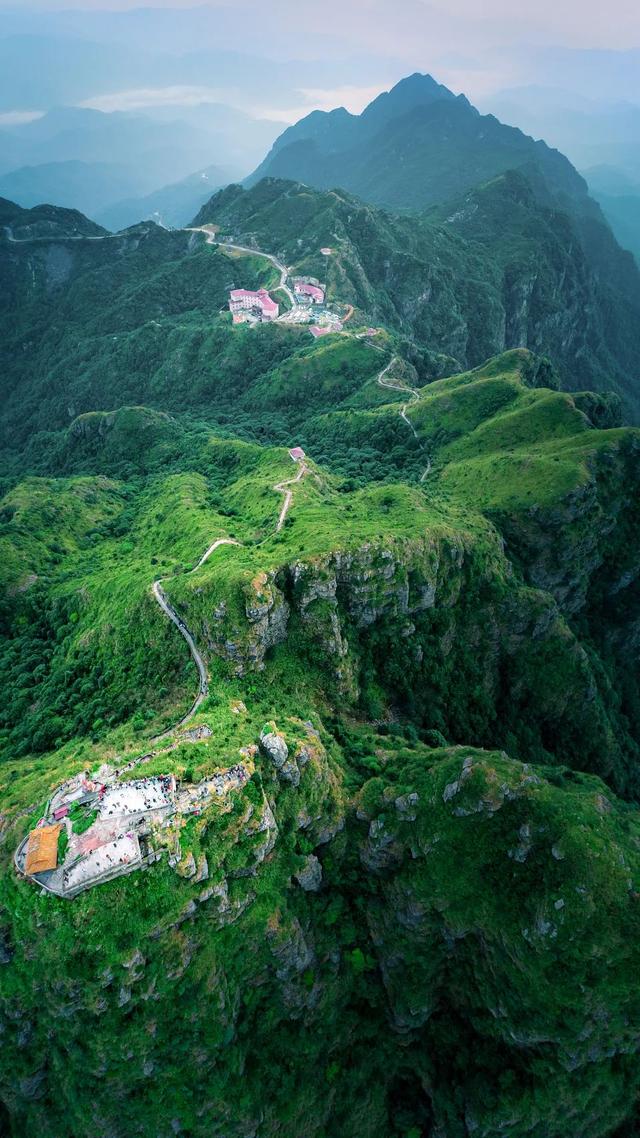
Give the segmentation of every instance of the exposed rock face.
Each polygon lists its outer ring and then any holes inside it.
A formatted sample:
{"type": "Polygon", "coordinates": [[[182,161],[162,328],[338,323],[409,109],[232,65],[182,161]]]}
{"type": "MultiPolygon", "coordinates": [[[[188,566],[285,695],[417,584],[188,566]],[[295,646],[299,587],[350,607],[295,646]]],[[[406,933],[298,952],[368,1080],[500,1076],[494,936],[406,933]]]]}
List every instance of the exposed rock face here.
{"type": "MultiPolygon", "coordinates": [[[[603,454],[597,471],[559,506],[496,519],[528,581],[519,585],[501,535],[489,524],[481,534],[432,529],[423,539],[378,540],[294,562],[260,575],[251,582],[251,604],[243,604],[247,619],[240,622],[227,611],[207,623],[208,635],[218,625],[220,638],[210,642],[214,650],[232,660],[234,672],[262,667],[276,626],[278,639],[302,636],[321,665],[333,697],[353,703],[366,697],[366,675],[374,673],[393,701],[406,701],[425,725],[477,745],[509,745],[515,736],[523,756],[544,762],[550,750],[563,762],[603,774],[622,793],[632,784],[636,750],[612,690],[569,621],[606,599],[620,610],[620,635],[615,622],[609,623],[604,653],[619,659],[622,670],[640,641],[640,617],[634,591],[640,576],[638,545],[625,540],[624,518],[638,508],[629,498],[637,442],[633,439],[623,447],[603,454]],[[550,659],[562,682],[549,683],[550,659]],[[599,524],[603,515],[614,519],[613,531],[599,524]]],[[[282,780],[298,786],[300,766],[274,743],[271,758],[282,780]]],[[[591,634],[596,641],[604,635],[596,619],[591,634]]],[[[246,602],[246,581],[238,583],[246,602]]]]}
{"type": "Polygon", "coordinates": [[[286,639],[293,614],[326,657],[333,676],[346,695],[357,695],[357,679],[350,654],[346,623],[351,622],[361,631],[385,618],[410,617],[432,608],[437,604],[453,605],[461,586],[460,571],[465,560],[465,537],[458,543],[430,537],[421,542],[403,542],[392,545],[369,543],[354,551],[336,551],[308,561],[297,561],[278,570],[259,574],[244,591],[247,626],[230,627],[226,608],[207,628],[210,647],[232,662],[237,675],[251,668],[262,669],[267,650],[286,639]],[[215,625],[221,626],[213,639],[215,625]]]}
{"type": "Polygon", "coordinates": [[[294,878],[305,892],[316,892],[320,889],[322,882],[322,867],[318,858],[311,853],[306,859],[304,866],[295,873],[294,878]]]}
{"type": "Polygon", "coordinates": [[[249,803],[245,806],[243,823],[238,838],[238,847],[237,851],[241,864],[227,869],[228,876],[234,878],[253,876],[262,863],[274,849],[278,834],[278,827],[272,807],[263,793],[261,804],[256,807],[249,803]]]}
{"type": "Polygon", "coordinates": [[[294,758],[289,757],[289,751],[283,735],[277,731],[275,724],[269,724],[261,731],[260,742],[263,750],[270,759],[281,779],[295,787],[299,786],[301,774],[299,766],[294,758]]]}
{"type": "Polygon", "coordinates": [[[203,854],[198,858],[195,876],[193,877],[194,883],[199,883],[207,880],[209,875],[208,862],[206,856],[203,854]]]}
{"type": "Polygon", "coordinates": [[[180,737],[183,742],[198,742],[203,741],[211,737],[213,733],[210,727],[204,724],[189,729],[183,732],[180,737]]]}
{"type": "Polygon", "coordinates": [[[512,551],[521,561],[524,572],[531,584],[550,593],[567,614],[577,613],[587,606],[595,583],[611,597],[630,589],[640,576],[640,550],[635,542],[628,541],[628,525],[637,509],[636,479],[640,457],[640,442],[635,435],[629,435],[624,444],[603,452],[592,466],[588,480],[552,507],[534,506],[527,512],[514,515],[500,514],[498,521],[512,551]]]}
{"type": "MultiPolygon", "coordinates": [[[[564,789],[500,752],[481,752],[469,747],[388,751],[385,773],[362,784],[353,803],[352,825],[340,834],[335,783],[318,731],[294,719],[285,721],[287,750],[300,762],[300,787],[282,783],[265,754],[264,775],[272,800],[262,797],[259,786],[231,812],[219,815],[206,850],[212,876],[206,887],[168,875],[171,890],[156,892],[151,910],[137,909],[135,926],[115,919],[123,901],[106,891],[94,919],[101,935],[30,983],[29,955],[46,953],[51,927],[36,916],[28,943],[18,938],[9,986],[0,988],[1,1092],[23,1134],[35,1133],[45,1121],[55,1138],[69,1132],[69,1110],[79,1110],[72,1132],[81,1138],[97,1133],[122,1138],[133,1130],[144,1138],[170,1138],[176,1125],[198,1138],[252,1135],[369,1138],[392,1133],[398,1093],[410,1072],[414,1091],[402,1095],[404,1134],[428,1118],[432,1133],[463,1138],[529,1138],[538,1131],[554,1138],[576,1133],[605,1138],[628,1110],[629,1090],[637,1087],[638,1007],[629,994],[639,965],[640,913],[633,887],[640,870],[638,820],[593,778],[581,776],[564,789]],[[74,1074],[72,1106],[60,1092],[60,1080],[48,1061],[51,1022],[65,1035],[67,1074],[74,1074]],[[317,855],[293,853],[297,833],[315,844],[323,824],[334,828],[325,854],[330,867],[323,882],[317,855]],[[266,1100],[262,1091],[273,1070],[273,1040],[282,1066],[296,1075],[296,1092],[276,1082],[266,1100]],[[456,1060],[465,1049],[481,1053],[484,1079],[473,1080],[456,1060]],[[356,1036],[364,1025],[376,1042],[361,1054],[356,1036]],[[90,1085],[78,1077],[88,1067],[100,1076],[90,1085]],[[450,1130],[455,1104],[461,1104],[461,1126],[450,1130]],[[243,1094],[230,1093],[243,1069],[243,1094]],[[235,873],[232,865],[254,868],[250,876],[235,873]],[[357,1097],[353,1092],[354,1073],[362,1081],[357,1097]],[[104,968],[104,942],[113,966],[104,968]]],[[[55,919],[74,925],[70,906],[55,919]]],[[[130,877],[128,902],[137,901],[130,877]]]]}
{"type": "Polygon", "coordinates": [[[196,873],[196,865],[194,855],[192,851],[189,851],[178,864],[175,871],[182,877],[187,878],[193,878],[196,873]]]}
{"type": "Polygon", "coordinates": [[[288,604],[274,580],[274,575],[261,572],[243,587],[243,606],[247,623],[239,638],[236,631],[228,626],[226,605],[222,605],[214,613],[214,617],[206,631],[209,647],[231,663],[236,675],[242,675],[250,668],[260,671],[263,667],[267,651],[286,640],[290,612],[288,604]]]}

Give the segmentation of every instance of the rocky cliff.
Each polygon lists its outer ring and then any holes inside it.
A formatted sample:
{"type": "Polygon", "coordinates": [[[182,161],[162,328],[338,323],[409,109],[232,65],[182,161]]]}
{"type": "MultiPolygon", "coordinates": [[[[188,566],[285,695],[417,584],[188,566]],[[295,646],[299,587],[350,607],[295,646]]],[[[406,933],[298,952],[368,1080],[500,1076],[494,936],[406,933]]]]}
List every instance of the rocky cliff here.
{"type": "Polygon", "coordinates": [[[627,628],[635,628],[635,587],[640,571],[636,548],[628,543],[630,519],[619,496],[620,512],[607,507],[608,525],[596,525],[605,502],[624,477],[625,460],[615,472],[605,459],[605,488],[597,480],[553,509],[527,512],[503,519],[515,563],[506,554],[502,537],[495,529],[430,531],[423,539],[373,540],[355,548],[334,549],[322,556],[301,558],[254,575],[232,572],[226,601],[208,601],[206,589],[186,583],[175,588],[188,624],[195,628],[212,655],[225,661],[230,675],[241,676],[263,670],[270,659],[291,658],[302,671],[312,668],[329,697],[375,718],[390,704],[426,729],[438,729],[447,739],[487,746],[499,742],[520,757],[541,762],[558,761],[608,777],[618,792],[631,793],[636,784],[636,750],[614,685],[629,667],[629,652],[619,643],[616,623],[607,631],[598,620],[599,606],[619,600],[627,628]]]}
{"type": "Polygon", "coordinates": [[[380,773],[347,794],[338,767],[348,771],[355,739],[338,746],[323,730],[293,719],[264,724],[255,754],[256,773],[248,786],[180,837],[186,858],[201,867],[197,874],[157,868],[66,904],[29,896],[10,877],[5,880],[0,1012],[3,1042],[0,1086],[16,1134],[167,1138],[177,1134],[242,1138],[285,1133],[353,1138],[418,1134],[464,1138],[470,1135],[563,1138],[567,1132],[603,1138],[625,1114],[638,1078],[635,1063],[639,1009],[625,982],[638,966],[638,824],[597,779],[543,773],[501,754],[462,747],[431,750],[419,744],[370,736],[380,773]]]}

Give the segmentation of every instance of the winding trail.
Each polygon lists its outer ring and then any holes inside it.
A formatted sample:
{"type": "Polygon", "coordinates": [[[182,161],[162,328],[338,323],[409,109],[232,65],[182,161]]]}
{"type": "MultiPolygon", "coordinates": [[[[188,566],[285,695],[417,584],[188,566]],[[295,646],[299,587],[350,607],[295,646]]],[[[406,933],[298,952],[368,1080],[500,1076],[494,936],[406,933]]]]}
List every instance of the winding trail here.
{"type": "Polygon", "coordinates": [[[81,234],[74,234],[58,235],[52,234],[40,236],[21,238],[14,237],[12,226],[3,226],[2,228],[9,243],[14,244],[22,244],[57,241],[61,243],[68,241],[102,241],[111,239],[122,238],[123,233],[107,233],[95,235],[81,234]]]}
{"type": "MultiPolygon", "coordinates": [[[[197,668],[199,680],[196,698],[185,715],[173,726],[154,738],[154,742],[165,738],[188,723],[193,717],[208,694],[208,673],[205,661],[197,647],[194,635],[173,607],[161,584],[170,578],[160,578],[152,583],[152,593],[160,608],[176,627],[186,642],[191,656],[197,668]]],[[[264,258],[274,266],[280,274],[279,288],[285,292],[291,304],[295,305],[295,299],[286,282],[289,274],[288,268],[273,255],[234,243],[218,241],[214,230],[207,226],[186,228],[187,232],[200,232],[206,234],[206,243],[264,258]]],[[[275,528],[276,535],[282,530],[293,500],[293,485],[300,482],[309,469],[302,460],[296,476],[277,484],[272,488],[285,496],[275,528]]],[[[221,545],[238,546],[242,544],[230,538],[220,538],[212,543],[189,573],[195,573],[221,545]]]]}
{"type": "MultiPolygon", "coordinates": [[[[193,717],[208,694],[208,674],[205,662],[197,647],[193,634],[171,604],[162,587],[162,582],[169,578],[160,578],[153,582],[152,587],[153,595],[162,610],[175,625],[187,643],[192,658],[196,666],[199,678],[198,693],[193,703],[185,715],[171,728],[159,735],[154,737],[154,741],[161,740],[184,725],[193,717]]],[[[221,538],[212,543],[189,573],[194,573],[204,564],[217,548],[223,545],[231,545],[238,546],[240,543],[230,538],[221,538]]]]}
{"type": "MultiPolygon", "coordinates": [[[[420,400],[420,394],[418,390],[409,387],[401,382],[394,382],[387,378],[390,370],[399,360],[399,356],[393,356],[387,365],[379,374],[377,378],[378,384],[384,388],[410,394],[410,398],[401,408],[399,415],[411,431],[415,439],[419,442],[421,449],[424,447],[413,424],[407,415],[407,409],[420,400]]],[[[425,481],[431,471],[432,465],[431,458],[427,455],[427,465],[420,478],[420,482],[425,481]]]]}
{"type": "Polygon", "coordinates": [[[216,245],[223,249],[229,249],[255,256],[259,256],[270,262],[280,273],[280,284],[269,291],[275,291],[279,289],[285,292],[292,306],[296,304],[294,295],[286,282],[289,275],[289,269],[273,255],[253,248],[233,243],[218,241],[215,231],[207,226],[188,229],[192,232],[204,232],[207,236],[206,244],[216,245]]]}
{"type": "MultiPolygon", "coordinates": [[[[199,678],[197,695],[187,712],[178,722],[160,734],[152,738],[152,742],[163,740],[185,725],[192,719],[207,696],[209,679],[206,663],[197,646],[193,633],[174,608],[161,585],[171,578],[165,577],[154,581],[152,585],[152,593],[161,609],[178,630],[187,644],[191,656],[196,666],[199,678]]],[[[273,486],[274,491],[284,494],[284,500],[274,532],[279,533],[284,525],[293,500],[293,490],[289,488],[300,482],[309,469],[303,460],[296,475],[273,486]]],[[[223,545],[240,547],[242,543],[230,538],[219,538],[212,543],[187,575],[191,575],[201,568],[213,553],[223,545]]],[[[151,756],[146,755],[129,765],[135,765],[151,756]]]]}
{"type": "Polygon", "coordinates": [[[287,517],[293,498],[293,490],[287,488],[301,481],[307,471],[306,464],[302,460],[297,475],[293,478],[274,485],[273,489],[278,492],[283,493],[285,496],[276,527],[275,533],[279,533],[283,527],[287,517]]]}

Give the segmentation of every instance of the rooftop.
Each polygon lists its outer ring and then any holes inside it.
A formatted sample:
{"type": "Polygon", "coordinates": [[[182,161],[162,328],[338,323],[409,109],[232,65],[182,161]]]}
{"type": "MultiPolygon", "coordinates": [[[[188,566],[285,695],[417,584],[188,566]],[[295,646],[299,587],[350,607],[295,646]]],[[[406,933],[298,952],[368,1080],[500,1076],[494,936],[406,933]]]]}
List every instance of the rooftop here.
{"type": "Polygon", "coordinates": [[[61,829],[61,824],[42,826],[32,830],[29,836],[26,853],[25,872],[29,874],[35,874],[45,872],[56,868],[58,859],[58,839],[61,829]]]}

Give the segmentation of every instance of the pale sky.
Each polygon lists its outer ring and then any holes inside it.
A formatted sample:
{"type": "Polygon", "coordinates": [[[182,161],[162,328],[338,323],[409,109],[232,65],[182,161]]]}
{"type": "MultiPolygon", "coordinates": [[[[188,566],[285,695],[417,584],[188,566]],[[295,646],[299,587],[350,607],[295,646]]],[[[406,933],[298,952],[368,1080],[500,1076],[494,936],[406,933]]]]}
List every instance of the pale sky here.
{"type": "MultiPolygon", "coordinates": [[[[33,0],[0,0],[0,37],[20,33],[78,37],[128,50],[134,62],[110,82],[104,72],[74,97],[77,104],[103,111],[198,105],[208,101],[228,102],[260,117],[292,122],[313,108],[326,109],[341,105],[357,113],[379,92],[413,71],[429,72],[452,89],[480,102],[502,89],[532,84],[571,90],[597,98],[640,102],[640,0],[425,0],[245,0],[238,6],[228,0],[212,0],[198,7],[193,0],[33,0]],[[214,64],[177,68],[168,61],[209,52],[235,52],[282,62],[259,83],[247,80],[246,61],[239,60],[236,72],[222,77],[214,64]],[[161,64],[144,72],[145,57],[152,52],[161,64]],[[297,70],[286,65],[298,60],[297,70]]],[[[42,108],[42,100],[27,90],[17,103],[0,109],[21,113],[42,108]]]]}
{"type": "MultiPolygon", "coordinates": [[[[292,24],[301,37],[315,33],[332,35],[350,45],[401,54],[415,49],[417,36],[434,36],[439,47],[460,45],[464,51],[481,44],[527,43],[582,48],[611,48],[620,50],[640,46],[640,15],[637,0],[611,0],[607,3],[585,0],[479,0],[403,0],[399,5],[384,0],[328,0],[306,4],[293,0],[244,0],[242,26],[237,37],[240,42],[248,20],[259,20],[263,14],[277,33],[285,31],[290,38],[292,24]]],[[[160,9],[193,9],[199,6],[192,0],[38,0],[23,6],[49,12],[69,10],[92,12],[109,10],[160,9]]],[[[211,9],[228,9],[228,0],[213,0],[202,6],[211,9]]],[[[15,0],[0,0],[0,8],[17,8],[15,0]]]]}

